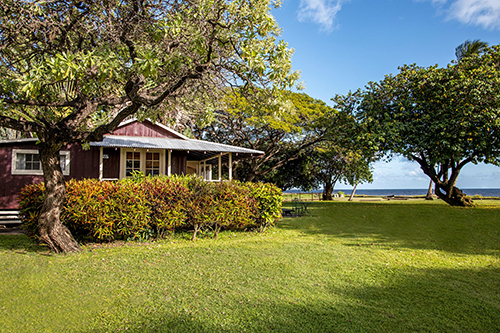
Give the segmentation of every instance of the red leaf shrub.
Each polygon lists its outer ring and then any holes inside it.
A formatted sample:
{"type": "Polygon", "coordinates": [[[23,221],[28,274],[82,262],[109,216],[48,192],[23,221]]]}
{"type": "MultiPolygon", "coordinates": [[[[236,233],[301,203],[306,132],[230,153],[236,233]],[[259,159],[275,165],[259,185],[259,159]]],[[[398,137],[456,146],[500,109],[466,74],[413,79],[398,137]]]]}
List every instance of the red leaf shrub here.
{"type": "MultiPolygon", "coordinates": [[[[93,240],[142,239],[151,235],[162,238],[166,233],[183,228],[194,228],[193,240],[199,231],[208,228],[213,228],[216,237],[222,228],[242,229],[257,225],[261,230],[274,224],[281,215],[282,194],[280,189],[273,185],[232,182],[208,182],[194,176],[146,177],[137,176],[132,179],[126,179],[115,182],[103,182],[95,179],[71,180],[66,183],[67,198],[60,218],[76,238],[93,240]]],[[[31,237],[36,237],[38,230],[38,218],[44,199],[44,184],[27,185],[20,193],[20,208],[23,219],[23,227],[31,237]]]]}

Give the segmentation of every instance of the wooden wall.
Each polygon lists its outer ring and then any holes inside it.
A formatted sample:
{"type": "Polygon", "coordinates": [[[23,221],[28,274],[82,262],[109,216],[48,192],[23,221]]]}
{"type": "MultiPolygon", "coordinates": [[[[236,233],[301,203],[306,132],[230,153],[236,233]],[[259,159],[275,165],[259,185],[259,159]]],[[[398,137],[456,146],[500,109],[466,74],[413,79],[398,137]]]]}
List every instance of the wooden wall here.
{"type": "MultiPolygon", "coordinates": [[[[171,170],[172,174],[183,175],[187,174],[187,153],[184,151],[172,151],[171,156],[171,170]]],[[[166,154],[167,155],[167,159],[168,159],[168,155],[166,154]]]]}
{"type": "MultiPolygon", "coordinates": [[[[39,149],[34,143],[7,143],[0,146],[0,209],[17,209],[18,205],[17,196],[21,189],[28,184],[34,184],[43,182],[43,175],[12,175],[11,171],[12,149],[39,149]]],[[[66,181],[72,178],[78,179],[89,178],[98,178],[99,174],[99,148],[93,147],[89,150],[83,150],[80,145],[74,144],[62,150],[70,150],[70,175],[65,177],[66,181]]]]}
{"type": "Polygon", "coordinates": [[[145,121],[142,123],[136,121],[136,122],[131,123],[117,129],[113,133],[113,135],[133,136],[150,137],[175,138],[179,138],[170,132],[159,126],[155,125],[148,121],[145,121]]]}
{"type": "Polygon", "coordinates": [[[103,178],[114,178],[118,179],[120,172],[120,149],[112,148],[103,148],[103,154],[108,155],[108,158],[103,160],[103,178]]]}

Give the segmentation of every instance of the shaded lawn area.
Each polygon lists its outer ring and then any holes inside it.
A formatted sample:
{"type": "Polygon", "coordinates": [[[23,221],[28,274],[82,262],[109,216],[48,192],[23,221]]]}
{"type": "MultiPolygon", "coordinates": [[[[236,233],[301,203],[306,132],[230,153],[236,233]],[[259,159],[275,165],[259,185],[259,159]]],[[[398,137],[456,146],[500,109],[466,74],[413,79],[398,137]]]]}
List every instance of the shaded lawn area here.
{"type": "Polygon", "coordinates": [[[178,235],[163,241],[147,244],[127,243],[118,245],[86,246],[83,253],[68,255],[50,255],[44,248],[31,244],[25,236],[0,235],[0,332],[265,332],[500,332],[500,208],[486,203],[475,209],[452,208],[438,202],[406,201],[385,203],[341,202],[311,204],[313,216],[281,220],[278,227],[261,234],[225,232],[216,240],[202,239],[195,243],[188,241],[189,235],[178,235]]]}

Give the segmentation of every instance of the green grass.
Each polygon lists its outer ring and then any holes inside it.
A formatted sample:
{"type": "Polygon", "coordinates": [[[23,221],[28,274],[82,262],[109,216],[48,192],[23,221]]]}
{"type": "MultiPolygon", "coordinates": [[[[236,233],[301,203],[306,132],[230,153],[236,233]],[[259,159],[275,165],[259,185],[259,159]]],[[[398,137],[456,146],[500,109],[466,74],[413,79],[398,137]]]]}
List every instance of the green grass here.
{"type": "Polygon", "coordinates": [[[218,240],[202,239],[194,243],[187,240],[188,235],[180,235],[164,241],[146,244],[127,243],[85,247],[84,252],[70,255],[50,255],[45,248],[31,244],[24,236],[0,236],[0,332],[267,332],[500,332],[500,208],[496,202],[482,202],[477,209],[450,208],[438,201],[428,202],[422,200],[398,202],[351,202],[313,203],[311,216],[282,220],[277,227],[263,234],[223,232],[218,240]]]}

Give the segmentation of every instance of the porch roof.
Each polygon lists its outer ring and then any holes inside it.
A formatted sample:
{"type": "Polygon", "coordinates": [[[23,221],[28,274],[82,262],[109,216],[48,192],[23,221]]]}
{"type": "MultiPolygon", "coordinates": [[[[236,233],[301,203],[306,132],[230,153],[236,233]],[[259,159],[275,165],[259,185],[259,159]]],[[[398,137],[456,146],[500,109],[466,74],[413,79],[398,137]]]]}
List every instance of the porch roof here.
{"type": "MultiPolygon", "coordinates": [[[[99,147],[122,148],[164,149],[188,152],[188,160],[207,160],[212,158],[216,158],[218,154],[233,153],[233,160],[237,160],[255,155],[264,155],[263,151],[256,150],[233,146],[193,139],[177,139],[154,137],[122,136],[115,135],[106,135],[101,142],[91,142],[89,145],[99,147]]],[[[224,156],[224,160],[227,160],[227,156],[224,156]]]]}

